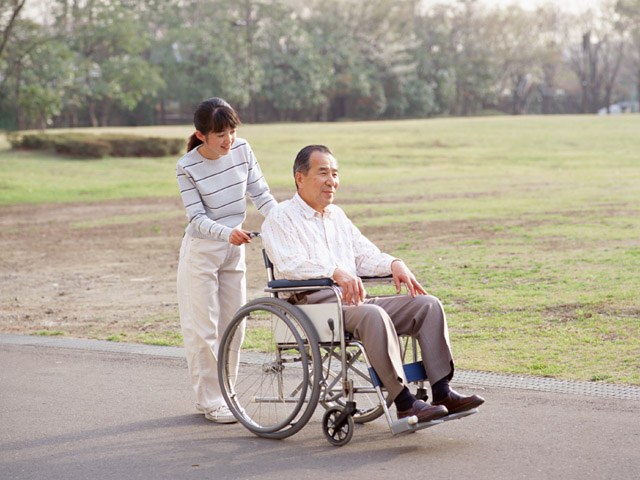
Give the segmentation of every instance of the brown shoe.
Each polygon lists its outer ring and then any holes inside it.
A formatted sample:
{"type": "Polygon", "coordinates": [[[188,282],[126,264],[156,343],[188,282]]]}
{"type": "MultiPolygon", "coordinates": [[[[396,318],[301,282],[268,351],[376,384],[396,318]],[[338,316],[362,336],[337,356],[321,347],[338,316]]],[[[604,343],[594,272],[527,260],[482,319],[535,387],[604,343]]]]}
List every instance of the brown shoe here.
{"type": "Polygon", "coordinates": [[[432,402],[432,405],[437,406],[445,406],[448,410],[449,414],[452,414],[461,412],[476,408],[484,403],[485,399],[477,395],[464,396],[452,390],[451,390],[447,397],[442,400],[432,402]]]}
{"type": "Polygon", "coordinates": [[[402,411],[397,411],[397,417],[399,419],[415,415],[418,419],[418,422],[427,422],[447,415],[448,411],[446,407],[442,406],[433,406],[421,400],[416,400],[410,409],[402,411]]]}

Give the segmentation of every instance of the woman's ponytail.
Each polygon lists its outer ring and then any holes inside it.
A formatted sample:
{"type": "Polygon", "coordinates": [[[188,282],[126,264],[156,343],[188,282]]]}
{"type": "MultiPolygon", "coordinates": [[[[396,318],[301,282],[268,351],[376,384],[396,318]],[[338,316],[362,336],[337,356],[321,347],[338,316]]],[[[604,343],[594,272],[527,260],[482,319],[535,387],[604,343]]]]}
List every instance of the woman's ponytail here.
{"type": "Polygon", "coordinates": [[[194,148],[202,144],[204,142],[197,137],[195,133],[194,133],[189,137],[187,145],[187,152],[191,151],[194,148]]]}

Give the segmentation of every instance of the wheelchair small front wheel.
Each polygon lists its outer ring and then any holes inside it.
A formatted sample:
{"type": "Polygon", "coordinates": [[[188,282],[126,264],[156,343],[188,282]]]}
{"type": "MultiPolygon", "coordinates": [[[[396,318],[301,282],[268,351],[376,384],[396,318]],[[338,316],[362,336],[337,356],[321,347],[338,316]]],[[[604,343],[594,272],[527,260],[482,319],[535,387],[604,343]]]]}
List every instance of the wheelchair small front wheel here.
{"type": "MultiPolygon", "coordinates": [[[[378,418],[384,414],[384,409],[380,402],[378,393],[372,390],[373,384],[368,367],[363,356],[363,348],[359,341],[347,346],[347,377],[353,382],[354,394],[354,400],[356,404],[356,408],[353,414],[355,424],[362,424],[370,422],[378,418]]],[[[342,382],[344,375],[342,368],[339,345],[321,345],[321,351],[323,358],[323,372],[330,391],[320,399],[321,405],[326,409],[334,407],[346,407],[347,403],[346,399],[342,393],[342,382]],[[327,396],[331,400],[325,400],[327,396]]]]}
{"type": "Polygon", "coordinates": [[[338,407],[334,407],[327,410],[324,415],[322,426],[324,435],[330,443],[335,446],[342,446],[348,443],[352,439],[354,428],[354,421],[352,415],[349,415],[340,422],[340,418],[342,415],[343,409],[338,407]]]}

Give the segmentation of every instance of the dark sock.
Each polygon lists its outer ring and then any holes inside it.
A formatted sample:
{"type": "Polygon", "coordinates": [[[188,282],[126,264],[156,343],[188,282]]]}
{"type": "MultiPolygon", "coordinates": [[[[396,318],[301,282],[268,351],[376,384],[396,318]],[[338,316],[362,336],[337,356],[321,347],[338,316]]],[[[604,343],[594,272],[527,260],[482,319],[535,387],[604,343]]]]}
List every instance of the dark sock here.
{"type": "Polygon", "coordinates": [[[449,380],[445,377],[432,385],[432,391],[433,401],[438,402],[442,400],[447,397],[447,396],[451,390],[449,384],[449,380]]]}
{"type": "Polygon", "coordinates": [[[410,409],[417,398],[412,394],[406,386],[405,386],[395,399],[394,401],[397,411],[404,411],[410,409]]]}

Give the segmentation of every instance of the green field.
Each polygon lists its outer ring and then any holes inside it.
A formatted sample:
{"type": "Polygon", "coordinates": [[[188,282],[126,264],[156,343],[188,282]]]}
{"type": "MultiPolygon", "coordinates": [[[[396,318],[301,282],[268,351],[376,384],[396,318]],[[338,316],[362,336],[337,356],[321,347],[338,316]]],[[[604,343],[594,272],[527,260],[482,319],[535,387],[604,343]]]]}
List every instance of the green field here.
{"type": "MultiPolygon", "coordinates": [[[[331,147],[340,165],[342,185],[337,197],[339,203],[368,236],[386,250],[405,259],[430,292],[440,297],[447,308],[454,353],[461,368],[589,380],[640,384],[640,115],[608,117],[501,117],[353,123],[249,125],[241,128],[240,135],[249,139],[273,190],[281,200],[293,194],[291,167],[296,152],[308,143],[324,143],[331,147]]],[[[0,204],[58,202],[149,196],[175,196],[174,158],[81,160],[55,158],[45,154],[5,150],[0,151],[0,204]]],[[[188,137],[189,127],[149,127],[125,131],[132,133],[188,137]]]]}

